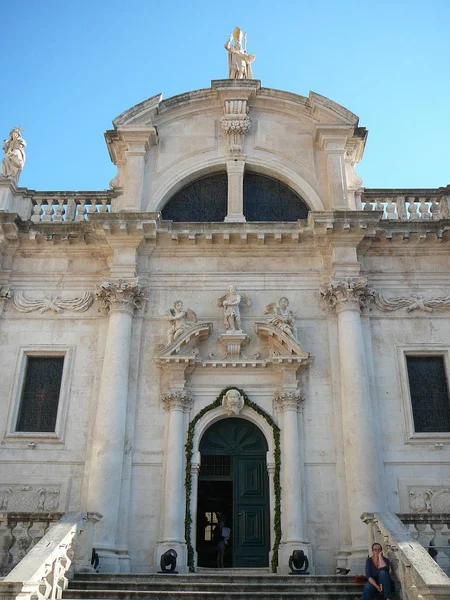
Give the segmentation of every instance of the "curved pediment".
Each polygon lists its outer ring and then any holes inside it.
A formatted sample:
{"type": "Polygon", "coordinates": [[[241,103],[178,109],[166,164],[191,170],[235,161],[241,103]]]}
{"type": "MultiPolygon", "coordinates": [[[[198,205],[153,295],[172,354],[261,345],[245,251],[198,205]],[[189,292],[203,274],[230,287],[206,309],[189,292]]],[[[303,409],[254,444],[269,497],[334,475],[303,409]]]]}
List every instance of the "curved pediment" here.
{"type": "Polygon", "coordinates": [[[269,343],[271,347],[270,351],[271,357],[281,360],[290,360],[294,359],[306,362],[310,360],[310,355],[307,351],[303,350],[295,339],[288,335],[275,325],[265,322],[255,322],[255,330],[258,336],[269,343]]]}
{"type": "Polygon", "coordinates": [[[160,360],[166,360],[175,357],[191,356],[195,357],[198,353],[197,346],[199,342],[208,338],[212,331],[213,327],[213,323],[200,323],[187,328],[183,333],[164,348],[157,358],[160,360]]]}
{"type": "MultiPolygon", "coordinates": [[[[133,126],[157,125],[160,115],[166,120],[169,112],[197,112],[200,104],[217,108],[217,95],[241,86],[240,80],[213,80],[210,88],[195,90],[164,99],[161,93],[155,95],[129,108],[116,117],[113,121],[114,128],[133,126]]],[[[359,119],[354,113],[330,99],[315,92],[310,92],[308,97],[281,90],[261,87],[261,82],[253,79],[250,86],[251,96],[260,109],[270,105],[272,110],[282,113],[294,113],[298,116],[302,114],[315,122],[325,122],[344,125],[357,126],[359,119]]]]}

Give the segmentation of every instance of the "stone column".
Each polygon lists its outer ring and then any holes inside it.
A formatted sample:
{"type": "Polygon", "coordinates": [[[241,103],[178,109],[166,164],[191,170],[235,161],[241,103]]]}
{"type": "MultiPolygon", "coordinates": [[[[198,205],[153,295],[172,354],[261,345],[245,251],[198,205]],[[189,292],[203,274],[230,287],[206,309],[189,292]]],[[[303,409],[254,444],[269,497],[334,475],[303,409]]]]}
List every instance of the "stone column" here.
{"type": "Polygon", "coordinates": [[[322,296],[337,313],[339,349],[344,454],[347,489],[348,509],[352,543],[352,553],[349,566],[353,570],[363,568],[365,558],[367,554],[367,529],[360,519],[360,515],[365,512],[379,512],[381,508],[380,480],[378,467],[376,446],[377,442],[373,426],[370,396],[367,374],[363,334],[360,313],[361,309],[370,299],[366,280],[360,278],[332,282],[322,290],[322,296]]]}
{"type": "Polygon", "coordinates": [[[246,220],[243,211],[243,187],[244,175],[245,161],[243,157],[239,157],[227,161],[228,189],[228,213],[224,220],[227,222],[245,222],[246,220]]]}
{"type": "Polygon", "coordinates": [[[104,516],[95,529],[95,545],[100,557],[100,569],[105,572],[114,572],[118,570],[118,550],[116,546],[116,536],[119,516],[119,511],[125,443],[129,374],[131,331],[133,314],[144,302],[143,292],[136,280],[132,281],[115,280],[103,283],[97,293],[103,309],[109,316],[109,320],[95,424],[93,429],[88,498],[88,510],[100,513],[104,516]]]}
{"type": "Polygon", "coordinates": [[[243,186],[245,163],[245,157],[243,153],[245,136],[249,131],[251,126],[251,120],[248,115],[249,111],[248,100],[244,98],[239,99],[224,99],[224,114],[220,121],[222,130],[227,135],[228,149],[230,157],[227,161],[228,187],[228,213],[225,219],[226,222],[246,222],[243,212],[243,186]]]}
{"type": "Polygon", "coordinates": [[[282,538],[280,547],[279,564],[279,572],[288,572],[288,564],[289,558],[294,550],[303,550],[311,563],[310,573],[312,569],[312,557],[309,543],[304,529],[303,516],[303,493],[301,477],[302,469],[302,454],[300,448],[300,440],[298,420],[298,414],[303,400],[299,390],[285,390],[275,394],[275,404],[277,409],[282,415],[282,462],[282,538]]]}
{"type": "Polygon", "coordinates": [[[191,542],[194,549],[194,556],[195,568],[197,565],[197,553],[195,549],[197,544],[197,515],[198,493],[198,482],[200,471],[201,456],[199,452],[195,452],[192,458],[191,469],[191,499],[190,506],[192,523],[191,524],[191,542]]]}
{"type": "Polygon", "coordinates": [[[185,442],[184,413],[190,410],[193,400],[185,390],[170,390],[162,399],[163,407],[168,413],[168,419],[165,455],[164,459],[165,467],[164,504],[164,516],[162,532],[163,538],[157,545],[157,563],[162,553],[172,548],[178,553],[177,564],[177,570],[181,572],[187,572],[187,549],[185,541],[184,523],[185,517],[184,463],[184,446],[185,442]]]}

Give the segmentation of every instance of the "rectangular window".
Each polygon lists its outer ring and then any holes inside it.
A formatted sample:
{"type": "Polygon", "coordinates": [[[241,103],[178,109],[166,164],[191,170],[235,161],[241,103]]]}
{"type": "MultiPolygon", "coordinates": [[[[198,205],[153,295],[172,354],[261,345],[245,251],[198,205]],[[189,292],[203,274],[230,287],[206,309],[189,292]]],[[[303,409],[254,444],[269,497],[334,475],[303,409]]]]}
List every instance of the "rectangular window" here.
{"type": "Polygon", "coordinates": [[[427,433],[450,432],[450,402],[446,371],[443,356],[435,355],[422,356],[418,355],[406,355],[406,361],[415,433],[427,433]]]}
{"type": "Polygon", "coordinates": [[[55,432],[64,363],[64,356],[26,356],[26,368],[22,394],[15,432],[55,432]]]}

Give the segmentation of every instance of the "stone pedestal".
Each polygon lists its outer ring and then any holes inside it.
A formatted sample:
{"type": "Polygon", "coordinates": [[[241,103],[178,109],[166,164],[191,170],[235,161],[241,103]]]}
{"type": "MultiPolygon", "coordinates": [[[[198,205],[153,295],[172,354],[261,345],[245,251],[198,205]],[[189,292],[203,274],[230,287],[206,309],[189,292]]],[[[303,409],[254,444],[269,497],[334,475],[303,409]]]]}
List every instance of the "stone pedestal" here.
{"type": "Polygon", "coordinates": [[[14,199],[13,192],[14,180],[0,176],[0,212],[11,212],[13,209],[13,201],[14,199]]]}
{"type": "Polygon", "coordinates": [[[223,346],[226,352],[223,358],[231,361],[240,359],[242,348],[246,346],[249,342],[249,336],[241,330],[236,330],[234,331],[229,331],[223,334],[218,337],[218,343],[223,346]]]}
{"type": "Polygon", "coordinates": [[[123,555],[125,549],[117,547],[116,542],[122,479],[127,411],[131,331],[133,315],[141,300],[141,291],[136,282],[126,282],[119,280],[103,284],[97,295],[105,311],[109,313],[109,320],[96,418],[93,432],[88,499],[88,509],[99,512],[104,516],[96,528],[94,544],[100,558],[100,570],[104,572],[119,572],[119,555],[123,555]]]}

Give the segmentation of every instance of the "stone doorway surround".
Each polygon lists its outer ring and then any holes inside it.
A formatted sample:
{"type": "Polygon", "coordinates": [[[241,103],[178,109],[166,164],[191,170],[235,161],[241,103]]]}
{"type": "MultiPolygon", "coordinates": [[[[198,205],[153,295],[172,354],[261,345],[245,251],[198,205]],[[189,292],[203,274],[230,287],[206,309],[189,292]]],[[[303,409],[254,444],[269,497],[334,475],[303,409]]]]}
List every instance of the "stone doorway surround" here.
{"type": "Polygon", "coordinates": [[[234,414],[255,424],[263,433],[268,444],[267,463],[269,481],[270,547],[269,561],[279,573],[289,572],[289,557],[295,549],[303,549],[310,560],[310,572],[314,572],[311,548],[307,536],[303,500],[304,471],[302,445],[303,417],[302,410],[303,400],[298,375],[311,365],[312,359],[298,344],[294,332],[288,333],[272,323],[256,321],[253,329],[266,346],[266,358],[255,355],[249,358],[242,349],[244,342],[234,343],[237,333],[247,341],[248,335],[237,329],[218,336],[217,345],[226,347],[225,355],[210,354],[208,358],[202,358],[198,346],[212,334],[212,323],[199,323],[189,326],[156,357],[156,361],[166,373],[167,390],[161,397],[163,408],[167,411],[163,475],[164,479],[161,507],[161,536],[155,548],[155,564],[159,563],[161,554],[173,547],[178,553],[178,571],[185,572],[196,565],[196,557],[192,560],[191,547],[195,549],[198,479],[200,464],[199,443],[204,432],[215,422],[234,414]],[[270,380],[269,386],[273,394],[273,409],[266,413],[257,402],[257,395],[253,394],[248,406],[243,400],[240,406],[223,404],[202,408],[198,416],[191,414],[194,399],[187,384],[196,368],[200,366],[203,373],[216,372],[232,366],[233,372],[223,391],[232,389],[239,394],[240,381],[244,374],[255,368],[255,376],[262,368],[270,380]],[[258,409],[279,427],[281,442],[281,538],[276,565],[272,563],[275,525],[274,521],[276,493],[274,488],[275,454],[273,429],[258,409]],[[192,521],[188,536],[185,535],[185,516],[186,490],[185,486],[186,468],[191,468],[190,475],[191,479],[189,508],[192,521]],[[186,465],[184,452],[189,424],[195,421],[191,465],[186,465]],[[187,536],[192,541],[188,549],[187,536]]]}

